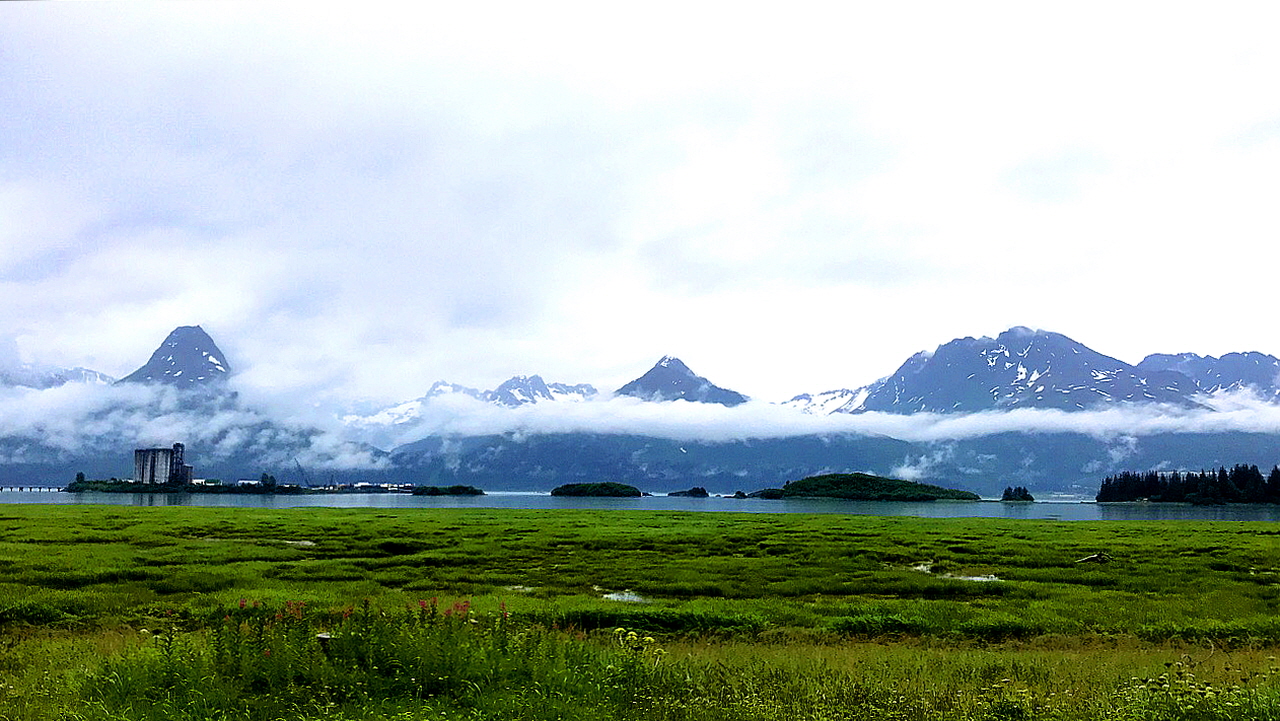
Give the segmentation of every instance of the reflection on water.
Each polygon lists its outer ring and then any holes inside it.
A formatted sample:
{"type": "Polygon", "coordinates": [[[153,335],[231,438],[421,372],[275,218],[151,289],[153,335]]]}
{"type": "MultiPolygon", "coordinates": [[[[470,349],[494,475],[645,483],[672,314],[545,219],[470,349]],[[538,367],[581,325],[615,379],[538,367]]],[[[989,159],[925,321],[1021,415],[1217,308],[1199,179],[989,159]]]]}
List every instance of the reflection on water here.
{"type": "Polygon", "coordinates": [[[1226,521],[1280,521],[1280,506],[1268,505],[1245,505],[1195,506],[1187,504],[1140,503],[1109,503],[1107,504],[1095,504],[1099,510],[1099,518],[1103,520],[1203,520],[1226,521]]]}
{"type": "Polygon", "coordinates": [[[765,513],[812,513],[943,518],[972,517],[1074,521],[1105,520],[1163,520],[1280,521],[1280,506],[1197,506],[1173,504],[1137,503],[1103,504],[1075,502],[1012,503],[951,501],[921,502],[869,502],[828,499],[783,500],[737,499],[722,497],[696,498],[657,496],[637,498],[587,498],[553,497],[546,493],[492,492],[484,496],[415,496],[408,494],[336,494],[289,496],[254,495],[61,493],[0,491],[0,503],[49,504],[100,504],[111,505],[285,508],[300,507],[375,508],[477,508],[642,510],[765,513]]]}

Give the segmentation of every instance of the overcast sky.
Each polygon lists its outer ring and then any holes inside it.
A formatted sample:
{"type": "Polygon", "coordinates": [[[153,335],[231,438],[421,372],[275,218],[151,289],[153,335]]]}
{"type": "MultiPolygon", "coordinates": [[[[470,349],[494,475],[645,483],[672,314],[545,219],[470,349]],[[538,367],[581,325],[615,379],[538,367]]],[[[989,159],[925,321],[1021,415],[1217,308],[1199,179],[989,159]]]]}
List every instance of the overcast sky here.
{"type": "Polygon", "coordinates": [[[174,326],[201,324],[225,351],[246,388],[315,401],[396,401],[419,396],[437,379],[488,389],[517,373],[614,390],[670,353],[719,384],[765,400],[864,384],[890,373],[911,354],[965,335],[995,335],[1015,324],[1056,331],[1132,364],[1151,352],[1280,352],[1280,329],[1272,320],[1280,261],[1280,46],[1275,15],[1262,3],[1178,14],[1165,4],[870,4],[833,12],[834,2],[752,13],[739,4],[442,4],[124,3],[0,3],[0,360],[87,367],[120,377],[140,366],[174,326]]]}

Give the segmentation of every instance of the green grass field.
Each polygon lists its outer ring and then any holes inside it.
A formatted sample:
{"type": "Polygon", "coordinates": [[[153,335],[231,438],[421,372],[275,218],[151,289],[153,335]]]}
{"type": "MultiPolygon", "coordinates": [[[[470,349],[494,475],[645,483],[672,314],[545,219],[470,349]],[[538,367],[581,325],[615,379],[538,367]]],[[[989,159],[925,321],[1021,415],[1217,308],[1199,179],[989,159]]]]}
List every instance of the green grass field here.
{"type": "Polygon", "coordinates": [[[1280,526],[1235,522],[1072,522],[846,516],[585,511],[142,508],[13,505],[0,508],[0,719],[555,719],[1280,719],[1280,681],[1273,657],[1280,646],[1280,526]],[[1111,563],[1076,563],[1103,551],[1111,563]]]}

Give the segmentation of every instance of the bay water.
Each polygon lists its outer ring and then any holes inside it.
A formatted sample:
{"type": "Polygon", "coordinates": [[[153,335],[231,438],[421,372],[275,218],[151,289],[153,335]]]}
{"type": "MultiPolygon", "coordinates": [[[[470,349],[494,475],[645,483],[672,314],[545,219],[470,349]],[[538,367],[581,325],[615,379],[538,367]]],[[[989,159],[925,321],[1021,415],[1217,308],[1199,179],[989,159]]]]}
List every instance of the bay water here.
{"type": "Polygon", "coordinates": [[[453,508],[576,509],[751,513],[808,513],[951,518],[996,518],[1077,521],[1140,520],[1280,521],[1280,506],[1256,505],[1197,506],[1186,504],[1129,503],[1097,503],[1081,500],[1056,500],[1026,503],[1005,503],[994,501],[944,501],[922,502],[849,501],[834,499],[794,499],[784,500],[740,499],[716,496],[701,498],[650,496],[638,498],[592,498],[552,496],[548,493],[518,492],[490,492],[482,496],[415,496],[404,493],[372,493],[293,495],[170,494],[148,493],[128,494],[0,491],[0,503],[43,504],[72,504],[278,508],[319,507],[409,509],[453,508]]]}

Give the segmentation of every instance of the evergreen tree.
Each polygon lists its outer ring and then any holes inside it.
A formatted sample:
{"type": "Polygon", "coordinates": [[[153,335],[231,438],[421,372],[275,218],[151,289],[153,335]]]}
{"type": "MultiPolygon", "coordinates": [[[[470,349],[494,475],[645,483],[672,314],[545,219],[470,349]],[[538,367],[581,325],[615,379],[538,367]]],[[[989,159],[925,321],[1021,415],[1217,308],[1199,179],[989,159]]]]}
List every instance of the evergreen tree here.
{"type": "MultiPolygon", "coordinates": [[[[1103,479],[1096,497],[1099,502],[1135,501],[1213,503],[1232,502],[1259,503],[1280,503],[1280,466],[1275,466],[1266,478],[1256,465],[1236,464],[1229,470],[1222,466],[1217,471],[1183,472],[1174,471],[1166,472],[1150,471],[1143,473],[1124,471],[1103,479]]],[[[1006,493],[1016,493],[1019,488],[1009,488],[1006,493]]]]}

